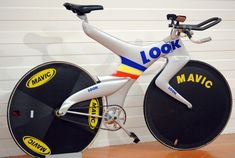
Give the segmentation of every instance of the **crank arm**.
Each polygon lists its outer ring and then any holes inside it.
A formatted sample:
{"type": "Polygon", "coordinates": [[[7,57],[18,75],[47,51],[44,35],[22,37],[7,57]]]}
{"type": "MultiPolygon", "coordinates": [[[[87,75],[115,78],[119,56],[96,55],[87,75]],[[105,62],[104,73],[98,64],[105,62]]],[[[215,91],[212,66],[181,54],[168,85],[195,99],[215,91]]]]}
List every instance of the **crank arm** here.
{"type": "Polygon", "coordinates": [[[125,132],[128,136],[134,139],[133,143],[134,141],[134,143],[138,143],[140,140],[134,132],[131,132],[126,129],[119,121],[115,120],[115,121],[125,132]]]}

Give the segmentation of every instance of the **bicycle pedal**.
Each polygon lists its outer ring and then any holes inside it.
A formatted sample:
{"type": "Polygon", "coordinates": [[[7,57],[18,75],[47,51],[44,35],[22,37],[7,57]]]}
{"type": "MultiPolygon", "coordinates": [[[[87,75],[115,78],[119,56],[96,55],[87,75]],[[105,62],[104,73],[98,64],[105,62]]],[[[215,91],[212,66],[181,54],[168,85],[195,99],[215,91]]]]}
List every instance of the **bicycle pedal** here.
{"type": "Polygon", "coordinates": [[[131,132],[130,133],[130,137],[134,138],[134,141],[133,142],[137,144],[140,140],[135,133],[131,132]]]}

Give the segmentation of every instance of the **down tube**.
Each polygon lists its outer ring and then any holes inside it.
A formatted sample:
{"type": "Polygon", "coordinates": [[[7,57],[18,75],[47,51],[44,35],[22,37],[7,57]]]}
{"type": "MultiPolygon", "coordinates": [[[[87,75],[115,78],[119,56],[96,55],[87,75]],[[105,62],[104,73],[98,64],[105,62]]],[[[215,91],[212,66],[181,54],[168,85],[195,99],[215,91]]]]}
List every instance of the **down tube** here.
{"type": "Polygon", "coordinates": [[[77,92],[66,99],[63,103],[58,112],[59,112],[60,115],[65,115],[70,107],[79,102],[80,102],[94,98],[103,97],[103,96],[107,96],[112,104],[119,103],[117,98],[116,100],[115,97],[121,98],[125,98],[125,96],[130,86],[132,82],[128,82],[132,79],[119,77],[114,77],[110,76],[108,80],[107,79],[102,81],[101,82],[86,88],[77,92]],[[121,96],[123,97],[118,97],[121,96]]]}
{"type": "MultiPolygon", "coordinates": [[[[121,88],[110,95],[107,95],[106,98],[106,105],[116,105],[123,106],[128,92],[130,88],[136,80],[133,80],[128,78],[128,80],[125,84],[125,85],[121,87],[121,88]]],[[[122,77],[106,76],[102,77],[98,77],[101,82],[106,82],[110,80],[118,80],[122,79],[122,77]]]]}

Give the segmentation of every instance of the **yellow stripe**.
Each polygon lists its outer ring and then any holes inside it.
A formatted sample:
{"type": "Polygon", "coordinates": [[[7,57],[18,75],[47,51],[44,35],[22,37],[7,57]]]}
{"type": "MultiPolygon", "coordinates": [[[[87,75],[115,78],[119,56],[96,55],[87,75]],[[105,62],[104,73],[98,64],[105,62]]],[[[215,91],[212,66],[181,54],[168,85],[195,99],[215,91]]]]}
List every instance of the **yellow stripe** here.
{"type": "Polygon", "coordinates": [[[135,75],[140,76],[143,72],[139,70],[126,65],[121,64],[118,68],[118,71],[123,71],[121,72],[129,73],[135,75]]]}

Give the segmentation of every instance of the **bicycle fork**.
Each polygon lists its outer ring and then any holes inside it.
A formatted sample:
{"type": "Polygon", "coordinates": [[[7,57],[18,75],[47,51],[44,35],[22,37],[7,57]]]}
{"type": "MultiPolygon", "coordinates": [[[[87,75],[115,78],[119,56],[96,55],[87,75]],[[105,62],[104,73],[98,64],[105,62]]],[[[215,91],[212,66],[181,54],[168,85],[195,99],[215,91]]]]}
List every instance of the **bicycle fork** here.
{"type": "Polygon", "coordinates": [[[169,83],[169,82],[177,72],[181,69],[187,64],[190,59],[190,58],[186,50],[182,51],[184,52],[181,51],[177,53],[177,52],[173,54],[170,54],[166,56],[167,62],[165,66],[160,74],[155,81],[156,86],[157,86],[166,93],[170,96],[177,100],[181,102],[185,105],[190,109],[192,108],[192,104],[188,101],[175,90],[169,83]]]}

